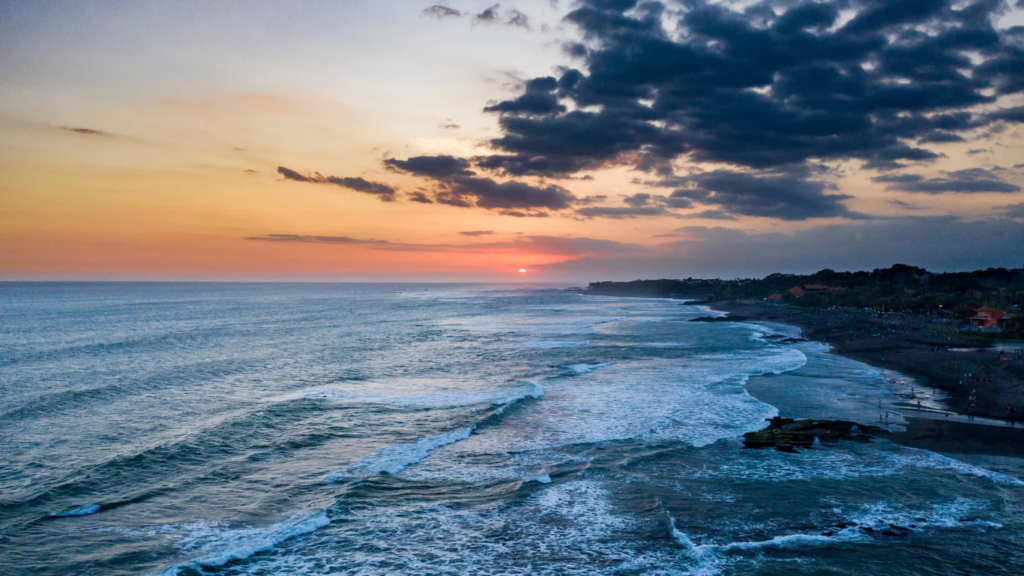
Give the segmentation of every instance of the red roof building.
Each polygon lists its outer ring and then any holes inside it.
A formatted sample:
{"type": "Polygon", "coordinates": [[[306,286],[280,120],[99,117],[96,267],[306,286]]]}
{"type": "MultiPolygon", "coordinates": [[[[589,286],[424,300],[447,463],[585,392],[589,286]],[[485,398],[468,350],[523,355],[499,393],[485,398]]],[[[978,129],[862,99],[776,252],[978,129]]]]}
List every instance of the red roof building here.
{"type": "Polygon", "coordinates": [[[798,286],[795,286],[788,291],[795,297],[799,298],[803,297],[806,293],[802,287],[798,286]]]}
{"type": "Polygon", "coordinates": [[[1012,316],[1005,311],[984,306],[976,310],[976,315],[970,318],[972,328],[998,328],[1001,321],[1012,316]]]}

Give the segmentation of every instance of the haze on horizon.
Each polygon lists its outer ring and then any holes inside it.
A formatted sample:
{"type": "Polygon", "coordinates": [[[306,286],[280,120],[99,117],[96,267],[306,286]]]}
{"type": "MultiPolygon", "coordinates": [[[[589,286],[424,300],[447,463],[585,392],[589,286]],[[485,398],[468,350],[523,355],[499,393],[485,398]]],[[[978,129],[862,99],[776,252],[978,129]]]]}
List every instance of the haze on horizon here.
{"type": "Polygon", "coordinates": [[[774,272],[868,269],[900,262],[940,271],[1024,264],[1024,0],[779,0],[749,1],[519,0],[512,2],[339,2],[0,2],[0,279],[233,279],[579,281],[658,277],[759,276],[774,272]]]}

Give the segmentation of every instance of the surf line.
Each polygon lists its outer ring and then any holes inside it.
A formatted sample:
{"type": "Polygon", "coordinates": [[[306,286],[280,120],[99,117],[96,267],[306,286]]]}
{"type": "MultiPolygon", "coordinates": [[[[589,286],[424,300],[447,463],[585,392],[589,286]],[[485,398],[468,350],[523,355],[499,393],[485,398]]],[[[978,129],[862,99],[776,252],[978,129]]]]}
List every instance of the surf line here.
{"type": "Polygon", "coordinates": [[[327,510],[321,510],[305,515],[297,515],[278,523],[259,529],[242,529],[228,532],[222,535],[223,545],[189,562],[169,567],[150,576],[176,576],[185,568],[199,569],[222,566],[232,561],[243,560],[261,552],[272,549],[284,542],[308,534],[326,526],[331,523],[327,510]]]}
{"type": "Polygon", "coordinates": [[[478,428],[493,423],[504,414],[507,409],[519,405],[528,400],[541,398],[545,392],[544,386],[536,382],[529,382],[530,386],[527,390],[503,403],[491,406],[498,406],[495,410],[474,425],[458,429],[439,435],[420,438],[412,442],[387,446],[352,464],[344,472],[333,472],[324,477],[324,482],[335,482],[355,478],[363,478],[379,474],[399,474],[407,467],[426,459],[431,452],[437,449],[469,438],[478,428]]]}

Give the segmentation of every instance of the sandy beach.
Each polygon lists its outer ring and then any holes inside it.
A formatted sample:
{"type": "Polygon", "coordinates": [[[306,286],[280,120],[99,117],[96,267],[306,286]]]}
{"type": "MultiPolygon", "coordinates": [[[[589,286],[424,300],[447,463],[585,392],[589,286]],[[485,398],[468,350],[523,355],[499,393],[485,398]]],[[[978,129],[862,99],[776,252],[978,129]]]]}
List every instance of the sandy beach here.
{"type": "Polygon", "coordinates": [[[787,324],[801,328],[804,337],[829,344],[835,353],[915,378],[922,384],[946,392],[948,408],[958,414],[977,418],[977,422],[916,417],[911,410],[906,413],[907,430],[893,434],[892,439],[902,444],[940,452],[1024,457],[1024,360],[1013,346],[1004,346],[997,350],[984,348],[958,337],[951,331],[925,317],[894,314],[878,315],[863,311],[839,310],[814,310],[731,301],[707,302],[712,309],[728,312],[731,317],[787,324]],[[973,390],[976,395],[973,409],[970,398],[973,390]],[[1005,425],[984,425],[985,420],[1005,425]]]}

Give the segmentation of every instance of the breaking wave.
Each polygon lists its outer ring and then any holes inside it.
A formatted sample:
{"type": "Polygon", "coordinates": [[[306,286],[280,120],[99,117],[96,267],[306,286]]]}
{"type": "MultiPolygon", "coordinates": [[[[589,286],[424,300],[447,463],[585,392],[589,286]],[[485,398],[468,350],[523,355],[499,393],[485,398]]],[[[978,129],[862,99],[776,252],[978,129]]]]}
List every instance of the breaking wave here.
{"type": "Polygon", "coordinates": [[[331,524],[325,509],[305,516],[298,515],[281,522],[262,528],[250,528],[225,531],[213,534],[208,541],[198,545],[204,550],[203,555],[187,563],[170,567],[159,572],[156,576],[177,576],[183,569],[192,568],[199,570],[204,568],[223,566],[229,562],[248,558],[257,553],[269,550],[286,541],[312,532],[331,524]]]}

